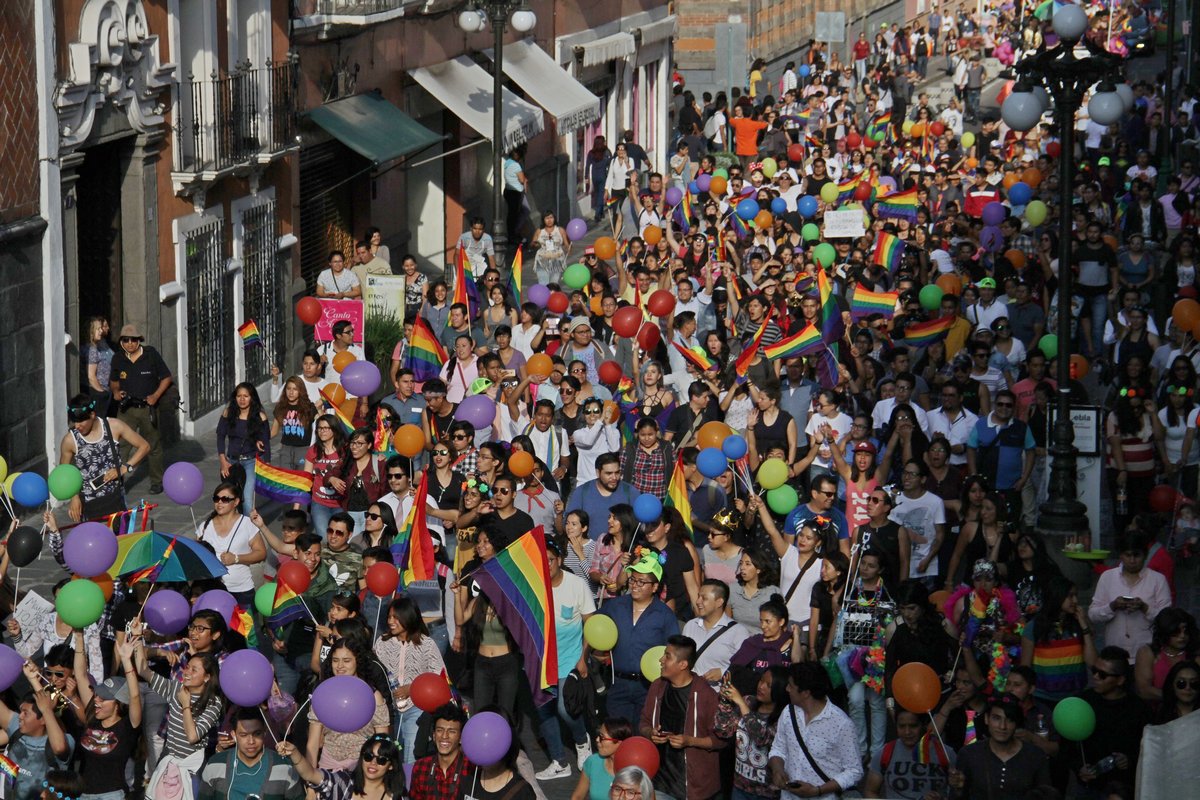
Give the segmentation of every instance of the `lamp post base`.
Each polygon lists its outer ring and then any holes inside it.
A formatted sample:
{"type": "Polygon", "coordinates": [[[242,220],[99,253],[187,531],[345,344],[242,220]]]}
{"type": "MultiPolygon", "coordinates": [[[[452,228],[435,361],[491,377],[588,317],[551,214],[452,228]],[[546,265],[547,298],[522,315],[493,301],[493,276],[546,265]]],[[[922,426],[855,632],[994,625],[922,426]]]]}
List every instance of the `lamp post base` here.
{"type": "Polygon", "coordinates": [[[1038,528],[1046,533],[1061,535],[1077,535],[1088,531],[1088,509],[1086,505],[1076,500],[1065,498],[1051,498],[1041,506],[1038,521],[1038,528]]]}

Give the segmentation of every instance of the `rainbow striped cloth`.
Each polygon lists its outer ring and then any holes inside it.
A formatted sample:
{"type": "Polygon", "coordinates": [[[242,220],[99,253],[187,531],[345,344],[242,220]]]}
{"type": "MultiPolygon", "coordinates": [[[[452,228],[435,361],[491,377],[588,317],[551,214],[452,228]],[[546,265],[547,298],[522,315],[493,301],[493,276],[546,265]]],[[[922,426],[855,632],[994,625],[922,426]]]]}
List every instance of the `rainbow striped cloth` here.
{"type": "Polygon", "coordinates": [[[862,178],[862,173],[859,173],[837,184],[838,192],[838,196],[837,201],[839,204],[848,202],[854,198],[854,195],[862,178]]]}
{"type": "MultiPolygon", "coordinates": [[[[872,254],[872,263],[887,268],[890,273],[895,273],[901,263],[905,246],[903,241],[898,236],[881,230],[878,234],[872,254]]],[[[880,203],[885,201],[878,201],[876,205],[880,203]]]]}
{"type": "Polygon", "coordinates": [[[911,222],[915,222],[917,218],[918,199],[916,187],[907,191],[888,195],[875,201],[872,207],[872,211],[876,219],[902,219],[911,222]]]}
{"type": "Polygon", "coordinates": [[[556,615],[546,553],[544,527],[536,526],[469,574],[488,598],[500,619],[514,639],[523,658],[526,673],[536,702],[543,705],[549,696],[544,690],[558,684],[558,652],[556,634],[556,615]]]}
{"type": "Polygon", "coordinates": [[[749,234],[749,228],[746,222],[739,217],[736,212],[729,215],[728,223],[736,238],[741,241],[747,238],[749,234]]]}
{"type": "Polygon", "coordinates": [[[716,364],[701,347],[697,346],[686,348],[676,342],[672,342],[672,346],[690,363],[703,373],[716,368],[716,364]]]}
{"type": "Polygon", "coordinates": [[[682,456],[677,456],[674,468],[668,486],[664,506],[674,508],[679,512],[684,523],[690,533],[694,532],[692,508],[690,503],[689,490],[683,471],[682,456]]]}
{"type": "Polygon", "coordinates": [[[909,347],[924,347],[943,338],[955,322],[955,317],[951,315],[934,319],[929,321],[909,325],[904,331],[904,336],[899,342],[909,347]]]}
{"type": "Polygon", "coordinates": [[[866,135],[875,140],[880,141],[887,135],[891,122],[891,113],[889,111],[875,117],[866,127],[866,135]]]}
{"type": "Polygon", "coordinates": [[[239,337],[242,339],[244,349],[248,349],[255,346],[262,347],[263,345],[258,327],[253,319],[248,319],[237,329],[239,337]]]}
{"type": "Polygon", "coordinates": [[[765,315],[760,327],[735,361],[735,370],[739,383],[745,381],[748,370],[760,345],[770,320],[769,316],[765,315]]]}
{"type": "Polygon", "coordinates": [[[306,609],[299,595],[290,587],[280,580],[276,580],[271,614],[267,616],[267,623],[274,628],[278,628],[302,618],[306,613],[306,609]]]}
{"type": "Polygon", "coordinates": [[[351,417],[333,402],[332,396],[328,393],[330,388],[333,384],[329,384],[320,390],[320,394],[324,401],[332,407],[332,413],[338,420],[343,425],[344,431],[347,435],[352,434],[355,428],[351,417]]]}
{"type": "Polygon", "coordinates": [[[685,234],[689,232],[691,228],[692,208],[690,192],[684,191],[681,201],[674,209],[672,213],[673,220],[679,225],[681,231],[685,234]]]}
{"type": "Polygon", "coordinates": [[[845,323],[833,293],[832,283],[825,269],[818,268],[817,275],[818,298],[821,303],[822,323],[821,336],[828,344],[835,359],[839,354],[839,342],[845,334],[845,323]]]}
{"type": "Polygon", "coordinates": [[[768,358],[773,359],[807,355],[817,352],[825,346],[820,333],[813,324],[809,323],[803,330],[774,344],[764,348],[764,353],[768,358]]]}
{"type": "Polygon", "coordinates": [[[311,474],[301,471],[292,470],[270,464],[256,458],[254,470],[255,478],[254,493],[283,504],[292,503],[308,503],[311,498],[311,493],[313,480],[311,474]]]}
{"type": "MultiPolygon", "coordinates": [[[[445,348],[434,335],[425,319],[419,316],[414,321],[413,332],[403,358],[403,367],[413,370],[415,382],[423,382],[438,377],[448,358],[445,348]]],[[[519,270],[520,250],[513,269],[519,270]]]]}
{"type": "Polygon", "coordinates": [[[913,750],[913,761],[922,764],[938,764],[944,767],[948,765],[948,757],[944,750],[936,740],[934,734],[930,732],[926,732],[917,743],[913,750]]]}
{"type": "Polygon", "coordinates": [[[13,760],[6,755],[0,753],[0,770],[11,780],[15,781],[22,770],[13,760]]]}
{"type": "Polygon", "coordinates": [[[521,293],[520,289],[522,280],[523,252],[522,246],[518,245],[512,261],[510,272],[509,290],[514,304],[519,308],[521,304],[521,293]]]}
{"type": "Polygon", "coordinates": [[[396,538],[391,545],[393,561],[401,571],[403,584],[407,585],[415,581],[430,580],[435,576],[435,558],[433,542],[427,523],[428,472],[424,471],[418,484],[412,506],[396,538]]]}
{"type": "Polygon", "coordinates": [[[889,320],[893,318],[898,297],[898,292],[874,292],[859,282],[855,288],[851,301],[851,317],[855,320],[863,319],[879,313],[889,320]]]}

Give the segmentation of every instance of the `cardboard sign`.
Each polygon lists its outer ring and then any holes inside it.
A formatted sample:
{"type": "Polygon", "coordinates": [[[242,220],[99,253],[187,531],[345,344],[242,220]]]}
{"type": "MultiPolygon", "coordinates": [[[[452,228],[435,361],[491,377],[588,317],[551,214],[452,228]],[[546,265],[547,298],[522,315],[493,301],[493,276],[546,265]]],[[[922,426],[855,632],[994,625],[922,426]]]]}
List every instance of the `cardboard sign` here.
{"type": "Polygon", "coordinates": [[[321,318],[316,322],[314,335],[317,342],[331,342],[333,338],[331,327],[335,323],[342,320],[349,320],[353,326],[354,336],[352,341],[356,344],[362,344],[364,336],[364,305],[362,300],[354,299],[336,299],[318,298],[322,311],[321,318]]]}
{"type": "Polygon", "coordinates": [[[405,312],[405,292],[406,280],[405,276],[385,275],[367,275],[364,291],[365,313],[368,318],[392,316],[403,322],[405,312]]]}
{"type": "Polygon", "coordinates": [[[852,238],[864,235],[865,229],[862,209],[849,209],[845,210],[828,211],[824,212],[824,223],[823,238],[852,238]]]}

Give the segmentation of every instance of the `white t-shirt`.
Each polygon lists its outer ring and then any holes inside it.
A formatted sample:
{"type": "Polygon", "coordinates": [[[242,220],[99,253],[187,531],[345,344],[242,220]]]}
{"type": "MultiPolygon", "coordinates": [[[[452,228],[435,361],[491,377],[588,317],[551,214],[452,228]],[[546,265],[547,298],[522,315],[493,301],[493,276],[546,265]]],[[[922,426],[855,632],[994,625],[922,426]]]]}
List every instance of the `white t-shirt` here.
{"type": "MultiPolygon", "coordinates": [[[[839,441],[849,432],[853,422],[853,418],[840,411],[836,417],[830,418],[820,414],[815,414],[809,418],[805,430],[810,442],[816,441],[813,438],[821,426],[828,423],[839,441]]],[[[832,456],[828,441],[823,441],[818,446],[818,452],[812,464],[828,469],[832,469],[832,456]]]]}
{"type": "Polygon", "coordinates": [[[582,654],[584,616],[592,614],[596,611],[594,597],[586,581],[564,569],[561,583],[553,588],[553,596],[555,608],[555,628],[558,651],[558,667],[560,676],[566,676],[577,664],[582,654]]]}
{"type": "MultiPolygon", "coordinates": [[[[1172,464],[1178,463],[1181,459],[1184,440],[1187,431],[1196,427],[1200,409],[1194,408],[1187,415],[1186,420],[1180,419],[1181,424],[1173,426],[1168,426],[1168,408],[1162,408],[1157,413],[1165,431],[1164,443],[1168,458],[1172,464]]],[[[1191,466],[1200,463],[1200,449],[1194,441],[1184,466],[1191,466]]]]}
{"type": "Polygon", "coordinates": [[[335,276],[331,268],[326,268],[319,273],[317,283],[328,293],[343,293],[361,285],[357,276],[350,269],[344,269],[339,275],[335,276]]]}
{"type": "Polygon", "coordinates": [[[812,589],[820,581],[821,561],[819,556],[805,573],[788,599],[787,594],[803,567],[798,549],[794,546],[789,548],[780,561],[781,574],[780,581],[780,592],[787,599],[786,603],[790,619],[800,624],[802,628],[807,629],[812,613],[811,603],[812,589]]]}
{"type": "Polygon", "coordinates": [[[936,557],[931,559],[927,569],[923,571],[918,570],[920,562],[930,555],[937,532],[935,526],[945,524],[945,508],[943,500],[932,492],[926,491],[920,497],[913,499],[902,493],[898,497],[889,519],[908,529],[912,539],[909,565],[909,578],[931,577],[938,575],[938,562],[936,557]],[[923,538],[925,542],[918,542],[913,538],[914,534],[923,538]]]}
{"type": "MultiPolygon", "coordinates": [[[[258,530],[248,517],[238,514],[229,535],[223,537],[219,536],[211,520],[205,523],[197,535],[198,540],[210,544],[219,558],[220,554],[227,552],[241,556],[248,555],[251,551],[250,541],[258,534],[258,530]]],[[[249,566],[244,564],[229,564],[227,573],[222,579],[226,589],[231,593],[251,591],[255,589],[254,580],[249,566]]]]}

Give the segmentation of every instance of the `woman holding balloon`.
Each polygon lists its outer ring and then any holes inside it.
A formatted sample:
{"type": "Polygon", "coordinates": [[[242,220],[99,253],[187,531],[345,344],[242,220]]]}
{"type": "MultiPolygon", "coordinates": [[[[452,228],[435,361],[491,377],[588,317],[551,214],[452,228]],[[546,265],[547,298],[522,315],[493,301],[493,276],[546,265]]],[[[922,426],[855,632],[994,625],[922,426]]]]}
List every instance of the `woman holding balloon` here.
{"type": "MultiPolygon", "coordinates": [[[[321,720],[315,707],[319,705],[314,693],[313,705],[308,714],[309,726],[306,753],[309,765],[325,770],[350,770],[355,766],[357,753],[372,735],[389,734],[389,705],[379,691],[373,689],[374,710],[369,720],[357,730],[343,731],[328,724],[333,720],[321,720]]],[[[322,682],[341,677],[355,677],[364,680],[373,665],[370,651],[355,639],[341,639],[333,643],[320,677],[322,682]]]]}
{"type": "Polygon", "coordinates": [[[375,651],[386,669],[396,711],[396,732],[403,744],[403,759],[405,764],[414,763],[418,720],[422,712],[413,702],[412,694],[414,679],[425,674],[442,675],[446,669],[440,650],[431,636],[420,612],[413,600],[406,596],[399,596],[392,601],[387,616],[387,633],[375,644],[375,651]]]}
{"type": "Polygon", "coordinates": [[[398,747],[387,735],[379,733],[372,736],[363,743],[356,758],[345,768],[333,770],[315,767],[305,759],[293,743],[286,741],[278,742],[277,749],[278,754],[290,760],[296,771],[321,800],[404,800],[405,778],[398,747]]]}

